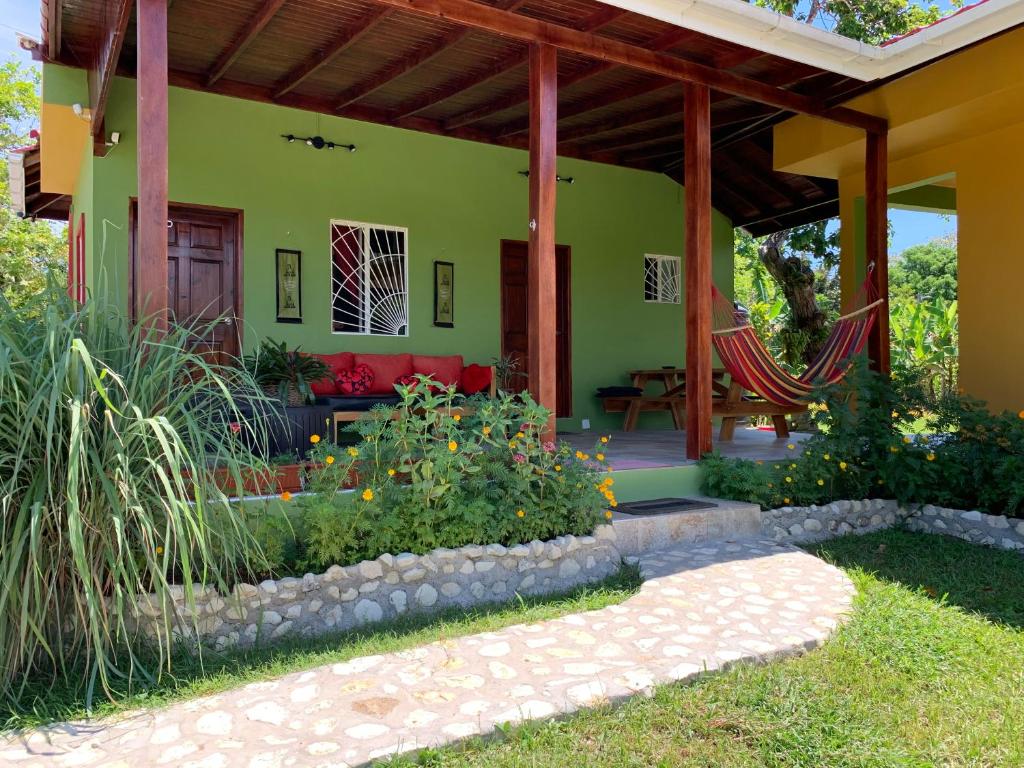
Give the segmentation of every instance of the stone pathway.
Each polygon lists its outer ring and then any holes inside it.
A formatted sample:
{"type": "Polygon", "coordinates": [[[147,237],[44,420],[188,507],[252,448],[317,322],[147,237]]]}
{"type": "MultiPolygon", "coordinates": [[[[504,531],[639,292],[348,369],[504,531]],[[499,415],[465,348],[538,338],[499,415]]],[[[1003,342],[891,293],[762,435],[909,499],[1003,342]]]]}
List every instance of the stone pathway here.
{"type": "Polygon", "coordinates": [[[687,679],[741,660],[761,660],[811,649],[823,642],[851,608],[854,587],[839,570],[795,548],[762,540],[687,545],[640,557],[644,583],[639,593],[616,607],[432,644],[398,653],[359,658],[112,721],[58,725],[0,742],[0,764],[22,768],[48,766],[227,768],[343,767],[359,765],[391,754],[489,733],[499,724],[548,717],[650,691],[658,684],[687,679]]]}

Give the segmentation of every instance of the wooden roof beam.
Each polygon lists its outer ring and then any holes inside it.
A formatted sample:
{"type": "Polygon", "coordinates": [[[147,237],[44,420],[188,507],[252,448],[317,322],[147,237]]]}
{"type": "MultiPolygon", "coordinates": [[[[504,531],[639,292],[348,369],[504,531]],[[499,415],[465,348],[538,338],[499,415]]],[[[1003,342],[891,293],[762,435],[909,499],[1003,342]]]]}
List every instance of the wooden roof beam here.
{"type": "Polygon", "coordinates": [[[58,61],[61,51],[62,43],[61,36],[62,14],[62,0],[47,0],[44,4],[45,11],[44,16],[45,28],[46,56],[48,61],[58,61]]]}
{"type": "MultiPolygon", "coordinates": [[[[504,57],[482,73],[473,73],[455,80],[447,85],[440,94],[432,94],[428,92],[398,107],[395,113],[400,117],[407,117],[468,90],[484,84],[526,63],[529,57],[528,48],[512,53],[504,57]]],[[[611,23],[628,11],[604,6],[592,14],[580,24],[580,29],[589,32],[611,23]]],[[[503,11],[513,18],[527,18],[510,11],[503,11]]],[[[450,125],[450,131],[463,126],[457,125],[450,125]]],[[[492,10],[498,10],[487,6],[479,6],[492,10]]]]}
{"type": "Polygon", "coordinates": [[[93,138],[94,152],[102,155],[105,150],[104,121],[106,106],[130,20],[133,6],[132,0],[117,0],[104,8],[108,14],[100,28],[101,38],[96,42],[94,57],[86,73],[90,107],[91,134],[93,138]]]}
{"type": "MultiPolygon", "coordinates": [[[[375,76],[348,89],[338,96],[338,104],[336,109],[340,110],[351,104],[359,101],[392,82],[392,81],[409,73],[449,50],[474,31],[473,27],[459,26],[435,42],[387,67],[375,76]]],[[[514,11],[525,5],[528,0],[502,0],[495,6],[505,10],[514,11]]]]}
{"type": "Polygon", "coordinates": [[[864,129],[876,135],[886,132],[889,127],[885,119],[843,107],[831,107],[812,97],[773,86],[713,67],[560,25],[483,5],[472,0],[373,0],[382,6],[459,23],[525,42],[547,44],[601,61],[607,61],[678,80],[697,84],[787,110],[819,117],[841,124],[864,129]]]}
{"type": "MultiPolygon", "coordinates": [[[[528,94],[511,100],[506,96],[499,97],[481,106],[446,121],[446,125],[452,128],[461,127],[513,108],[521,106],[528,102],[528,94]]],[[[690,29],[674,28],[652,40],[645,47],[651,50],[661,51],[677,46],[700,35],[690,29]]],[[[592,78],[610,70],[618,66],[611,62],[602,61],[595,63],[581,71],[559,80],[559,88],[563,89],[592,78]]]]}
{"type": "Polygon", "coordinates": [[[208,86],[212,85],[223,76],[248,46],[264,28],[283,5],[286,0],[264,0],[263,4],[249,20],[235,38],[221,53],[207,74],[206,82],[208,86]]]}
{"type": "MultiPolygon", "coordinates": [[[[365,15],[357,24],[342,29],[336,37],[324,48],[313,52],[305,61],[292,70],[275,86],[274,98],[281,98],[298,86],[316,71],[329,63],[345,50],[357,42],[393,11],[388,6],[380,6],[365,15]]],[[[326,113],[330,113],[332,109],[327,109],[326,113]]]]}

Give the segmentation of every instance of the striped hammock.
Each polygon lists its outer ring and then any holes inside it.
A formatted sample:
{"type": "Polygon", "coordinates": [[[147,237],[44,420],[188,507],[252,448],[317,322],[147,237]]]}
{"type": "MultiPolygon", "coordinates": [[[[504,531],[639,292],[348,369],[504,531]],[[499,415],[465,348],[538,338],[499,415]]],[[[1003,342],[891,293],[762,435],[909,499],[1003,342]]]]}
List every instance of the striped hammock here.
{"type": "Polygon", "coordinates": [[[732,302],[713,287],[715,325],[713,342],[725,368],[740,385],[770,402],[785,406],[807,404],[816,388],[839,381],[847,372],[850,358],[860,353],[865,346],[883,300],[876,298],[872,278],[870,274],[861,290],[865,303],[860,309],[838,318],[821,350],[801,375],[793,376],[776,362],[760,340],[745,313],[737,313],[732,302]]]}

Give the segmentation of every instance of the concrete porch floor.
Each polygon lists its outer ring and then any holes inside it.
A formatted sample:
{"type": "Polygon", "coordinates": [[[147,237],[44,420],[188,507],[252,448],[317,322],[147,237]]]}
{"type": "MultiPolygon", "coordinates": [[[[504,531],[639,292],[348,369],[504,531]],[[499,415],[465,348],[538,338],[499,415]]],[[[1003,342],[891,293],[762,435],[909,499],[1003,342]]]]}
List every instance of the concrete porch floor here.
{"type": "MultiPolygon", "coordinates": [[[[605,451],[609,463],[615,470],[646,469],[685,466],[695,463],[685,458],[685,432],[674,430],[637,430],[630,432],[618,431],[607,433],[611,438],[605,451]]],[[[715,433],[714,448],[726,457],[750,459],[773,460],[785,458],[790,452],[787,446],[791,444],[797,445],[810,436],[805,433],[792,433],[788,439],[778,439],[773,431],[743,428],[737,428],[733,440],[729,442],[719,442],[715,433]]],[[[580,450],[591,452],[602,433],[594,430],[583,432],[559,432],[558,437],[580,450]]]]}

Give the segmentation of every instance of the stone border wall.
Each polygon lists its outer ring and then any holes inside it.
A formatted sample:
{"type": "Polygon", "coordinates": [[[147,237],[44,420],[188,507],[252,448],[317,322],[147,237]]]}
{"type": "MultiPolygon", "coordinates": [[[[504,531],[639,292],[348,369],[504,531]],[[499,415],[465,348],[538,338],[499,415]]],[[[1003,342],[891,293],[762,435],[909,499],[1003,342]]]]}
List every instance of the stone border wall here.
{"type": "MultiPolygon", "coordinates": [[[[536,541],[507,548],[498,544],[465,546],[458,549],[437,549],[427,554],[388,554],[347,567],[331,566],[325,573],[263,581],[258,585],[239,583],[227,597],[211,587],[195,586],[195,612],[188,611],[183,587],[173,587],[175,632],[183,637],[199,636],[200,641],[220,649],[236,646],[250,646],[291,636],[307,636],[350,629],[359,625],[395,618],[409,612],[434,612],[453,607],[468,607],[509,600],[514,594],[533,595],[566,591],[586,583],[599,581],[616,572],[622,563],[611,525],[600,525],[592,536],[565,536],[546,542],[536,541]]],[[[165,623],[165,612],[152,595],[140,598],[134,620],[142,630],[153,636],[165,623]]]]}
{"type": "Polygon", "coordinates": [[[851,533],[866,533],[899,525],[905,526],[907,530],[957,537],[974,543],[1007,550],[1024,551],[1024,520],[985,514],[980,512],[943,508],[930,505],[902,507],[894,500],[871,499],[860,501],[842,500],[819,506],[787,507],[762,511],[762,534],[781,542],[815,542],[851,533]]]}

